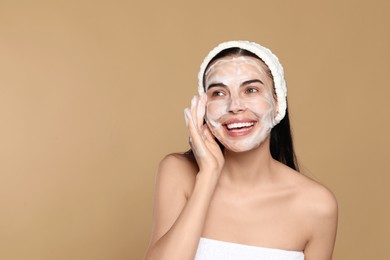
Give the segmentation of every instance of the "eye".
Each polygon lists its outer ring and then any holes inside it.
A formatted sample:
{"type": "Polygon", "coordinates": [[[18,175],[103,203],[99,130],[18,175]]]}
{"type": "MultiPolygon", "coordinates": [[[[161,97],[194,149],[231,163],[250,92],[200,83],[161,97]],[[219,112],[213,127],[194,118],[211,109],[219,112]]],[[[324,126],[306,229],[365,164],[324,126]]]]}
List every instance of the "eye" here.
{"type": "Polygon", "coordinates": [[[249,87],[245,89],[245,92],[249,94],[257,93],[261,91],[256,87],[249,87]]]}
{"type": "Polygon", "coordinates": [[[216,97],[224,96],[226,94],[224,92],[219,90],[216,90],[212,92],[211,95],[211,96],[216,97]]]}

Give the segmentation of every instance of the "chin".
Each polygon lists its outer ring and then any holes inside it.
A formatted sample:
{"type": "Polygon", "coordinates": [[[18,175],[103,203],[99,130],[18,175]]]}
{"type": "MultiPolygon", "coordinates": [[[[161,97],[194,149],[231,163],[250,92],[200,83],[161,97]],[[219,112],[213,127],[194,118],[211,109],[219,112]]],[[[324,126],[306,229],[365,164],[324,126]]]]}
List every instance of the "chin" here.
{"type": "Polygon", "coordinates": [[[233,152],[239,153],[243,152],[247,152],[255,149],[259,147],[262,143],[263,142],[258,143],[244,144],[233,144],[223,143],[221,142],[222,144],[225,148],[226,149],[233,152]]]}
{"type": "Polygon", "coordinates": [[[238,153],[247,152],[258,148],[264,144],[269,139],[269,135],[268,135],[261,138],[250,138],[242,140],[235,140],[235,141],[223,139],[224,138],[217,138],[219,141],[227,150],[238,153]]]}

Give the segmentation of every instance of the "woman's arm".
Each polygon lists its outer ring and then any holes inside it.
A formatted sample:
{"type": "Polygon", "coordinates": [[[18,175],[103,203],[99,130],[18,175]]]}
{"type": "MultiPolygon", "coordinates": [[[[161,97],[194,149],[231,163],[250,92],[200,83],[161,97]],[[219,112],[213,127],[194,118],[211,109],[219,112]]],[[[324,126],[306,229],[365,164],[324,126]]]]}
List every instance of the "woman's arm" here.
{"type": "Polygon", "coordinates": [[[204,96],[200,101],[195,98],[192,103],[191,110],[186,110],[187,123],[192,141],[191,146],[194,152],[199,172],[197,173],[195,167],[187,159],[172,155],[168,156],[161,163],[157,175],[156,184],[152,235],[150,244],[144,259],[151,260],[157,259],[162,260],[193,260],[195,256],[199,241],[203,228],[209,205],[215,189],[224,162],[221,150],[206,126],[203,123],[205,100],[204,96]],[[185,190],[189,186],[194,186],[191,193],[187,201],[185,190]]]}
{"type": "Polygon", "coordinates": [[[196,176],[194,187],[191,195],[187,200],[184,187],[191,185],[190,177],[187,171],[191,171],[190,167],[172,154],[164,159],[160,165],[156,180],[155,197],[152,235],[150,245],[145,258],[149,260],[156,259],[184,260],[189,259],[193,260],[199,242],[208,208],[217,180],[212,174],[200,174],[196,176]]]}

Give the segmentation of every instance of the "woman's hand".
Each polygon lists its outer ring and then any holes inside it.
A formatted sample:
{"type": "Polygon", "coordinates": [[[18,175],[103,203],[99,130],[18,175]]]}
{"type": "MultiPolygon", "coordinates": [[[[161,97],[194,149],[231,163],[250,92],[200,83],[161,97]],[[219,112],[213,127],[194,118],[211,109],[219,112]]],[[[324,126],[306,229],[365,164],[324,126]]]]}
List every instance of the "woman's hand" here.
{"type": "Polygon", "coordinates": [[[210,171],[214,171],[219,175],[221,171],[224,164],[224,157],[222,152],[219,146],[215,140],[210,130],[206,124],[204,124],[204,119],[206,108],[207,95],[203,93],[200,97],[194,96],[191,102],[191,108],[186,108],[184,112],[187,125],[190,135],[190,142],[191,148],[194,154],[199,167],[199,172],[210,171]]]}

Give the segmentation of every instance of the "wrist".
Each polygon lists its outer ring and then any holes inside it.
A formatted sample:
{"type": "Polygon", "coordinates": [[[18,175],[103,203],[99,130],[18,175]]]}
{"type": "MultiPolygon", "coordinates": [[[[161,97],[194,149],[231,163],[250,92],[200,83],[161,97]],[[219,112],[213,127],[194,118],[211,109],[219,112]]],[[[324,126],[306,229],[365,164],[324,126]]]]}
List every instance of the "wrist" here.
{"type": "Polygon", "coordinates": [[[197,175],[196,178],[198,182],[202,182],[210,184],[214,184],[214,185],[218,182],[220,174],[220,171],[216,170],[200,170],[197,175]]]}

